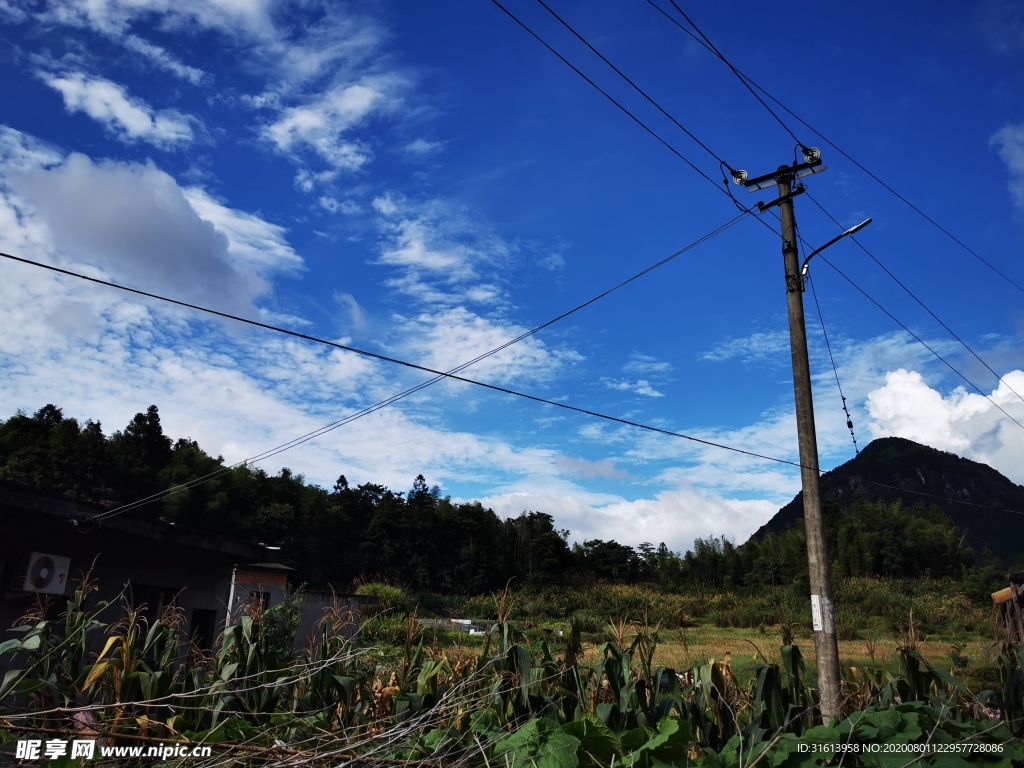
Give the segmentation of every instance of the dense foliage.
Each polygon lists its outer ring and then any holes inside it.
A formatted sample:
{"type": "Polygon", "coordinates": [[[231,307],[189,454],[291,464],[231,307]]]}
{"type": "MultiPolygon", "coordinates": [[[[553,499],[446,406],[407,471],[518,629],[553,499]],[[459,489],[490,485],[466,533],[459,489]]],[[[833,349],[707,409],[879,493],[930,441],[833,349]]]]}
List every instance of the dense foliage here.
{"type": "MultiPolygon", "coordinates": [[[[282,546],[281,559],[299,568],[298,578],[313,587],[344,586],[361,576],[380,576],[422,592],[478,594],[503,587],[511,578],[524,587],[601,582],[705,590],[801,585],[807,576],[804,534],[801,524],[737,546],[720,536],[697,539],[692,550],[681,554],[647,543],[634,548],[612,541],[588,540],[570,547],[568,531],[559,529],[550,515],[534,510],[506,520],[478,503],[456,503],[418,476],[407,493],[370,483],[352,487],[342,475],[330,490],[308,483],[285,467],[276,476],[253,466],[227,467],[187,437],[174,441],[163,433],[156,405],[136,415],[124,429],[105,436],[99,423],[66,418],[58,407],[49,404],[31,416],[20,412],[0,424],[0,478],[112,508],[155,497],[123,514],[174,522],[222,534],[282,546]]],[[[829,545],[838,576],[937,577],[962,578],[966,573],[979,595],[1002,578],[1002,568],[989,562],[989,571],[971,570],[973,555],[950,518],[938,509],[859,500],[845,513],[833,505],[826,510],[829,545]]]]}

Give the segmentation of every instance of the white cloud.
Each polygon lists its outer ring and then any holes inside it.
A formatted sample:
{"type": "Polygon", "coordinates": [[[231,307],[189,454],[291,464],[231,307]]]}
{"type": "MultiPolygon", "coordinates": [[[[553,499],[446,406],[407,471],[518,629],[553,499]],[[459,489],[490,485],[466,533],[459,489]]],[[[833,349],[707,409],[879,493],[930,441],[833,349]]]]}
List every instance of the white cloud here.
{"type": "MultiPolygon", "coordinates": [[[[379,263],[390,265],[409,267],[443,273],[449,279],[456,277],[469,277],[471,255],[469,249],[463,246],[449,245],[445,248],[432,248],[430,242],[430,225],[422,220],[404,220],[396,225],[395,246],[382,252],[379,263]]],[[[393,202],[388,198],[379,198],[374,201],[374,207],[383,213],[391,214],[396,210],[393,202]]]]}
{"type": "Polygon", "coordinates": [[[385,216],[393,216],[397,213],[399,209],[397,204],[391,194],[386,194],[374,198],[372,202],[372,207],[379,213],[385,216]]]}
{"type": "Polygon", "coordinates": [[[768,332],[757,332],[745,337],[732,339],[716,345],[701,355],[699,359],[708,361],[719,362],[736,359],[746,363],[757,362],[781,362],[783,353],[789,350],[789,336],[787,332],[781,331],[772,331],[768,332]]]}
{"type": "Polygon", "coordinates": [[[658,493],[652,498],[629,500],[592,496],[587,494],[516,491],[486,497],[480,501],[505,517],[516,516],[527,510],[541,511],[553,515],[558,526],[571,530],[571,540],[578,542],[595,538],[614,541],[631,546],[646,542],[659,543],[663,541],[674,551],[685,551],[691,548],[695,538],[721,534],[735,542],[743,542],[778,510],[778,505],[768,501],[747,501],[721,497],[685,485],[658,493]]]}
{"type": "Polygon", "coordinates": [[[63,254],[65,260],[95,265],[125,284],[228,311],[249,311],[255,299],[270,292],[269,275],[296,271],[302,262],[285,241],[282,229],[255,216],[223,206],[198,189],[182,190],[173,178],[153,165],[107,162],[96,164],[82,154],[72,154],[58,165],[29,167],[25,163],[12,172],[5,167],[7,185],[15,197],[7,200],[8,206],[17,206],[21,227],[40,231],[48,247],[63,254]]]}
{"type": "Polygon", "coordinates": [[[623,372],[628,373],[651,375],[659,375],[669,373],[672,368],[671,364],[665,361],[661,361],[654,357],[635,352],[631,355],[631,359],[623,368],[623,372]]]}
{"type": "Polygon", "coordinates": [[[348,199],[340,201],[333,197],[329,196],[321,196],[318,201],[322,208],[332,213],[340,213],[351,216],[359,214],[362,210],[361,206],[353,200],[348,199]]]}
{"type": "Polygon", "coordinates": [[[557,470],[570,476],[588,479],[596,478],[610,480],[632,480],[630,473],[616,466],[615,462],[610,459],[604,459],[597,461],[590,461],[585,459],[563,456],[558,456],[554,459],[557,470]]]}
{"type": "Polygon", "coordinates": [[[602,377],[601,380],[608,388],[620,391],[632,392],[639,395],[656,398],[660,397],[664,397],[664,394],[654,389],[647,380],[642,379],[632,382],[624,380],[619,380],[606,377],[602,377]]]}
{"type": "Polygon", "coordinates": [[[372,152],[365,142],[345,136],[350,130],[365,120],[373,113],[387,108],[393,104],[394,94],[399,84],[395,78],[376,76],[364,78],[363,82],[338,85],[309,103],[284,109],[280,117],[264,129],[264,136],[274,144],[278,150],[287,155],[298,158],[309,150],[336,170],[357,170],[371,159],[372,152]]]}
{"type": "Polygon", "coordinates": [[[443,148],[445,142],[437,141],[429,141],[422,138],[418,138],[413,141],[408,143],[402,147],[402,151],[409,155],[416,157],[420,157],[435,154],[443,148]]]}
{"type": "Polygon", "coordinates": [[[228,239],[228,256],[239,270],[255,269],[261,272],[295,272],[303,268],[303,261],[287,242],[285,228],[269,222],[255,215],[227,207],[200,188],[192,187],[183,190],[184,196],[201,219],[210,223],[228,239]]]}
{"type": "Polygon", "coordinates": [[[337,292],[334,297],[337,302],[345,309],[349,316],[350,323],[354,330],[361,331],[365,329],[368,323],[366,313],[352,294],[341,292],[337,292]]]}
{"type": "MultiPolygon", "coordinates": [[[[526,331],[523,327],[480,316],[463,307],[456,307],[423,313],[405,322],[402,327],[406,341],[402,345],[403,354],[416,355],[417,362],[435,370],[447,371],[502,345],[526,331]]],[[[545,380],[554,376],[563,366],[577,362],[583,358],[570,350],[550,348],[534,337],[529,337],[474,365],[464,373],[471,378],[495,383],[515,379],[545,380]]]]}
{"type": "Polygon", "coordinates": [[[89,77],[82,73],[67,73],[60,76],[40,72],[40,77],[48,85],[61,93],[68,113],[83,112],[103,125],[121,140],[128,141],[142,140],[161,148],[170,148],[191,142],[194,138],[191,123],[194,119],[172,110],[155,111],[141,99],[130,98],[123,87],[103,78],[89,77]]]}
{"type": "Polygon", "coordinates": [[[869,425],[872,437],[897,436],[917,441],[941,450],[946,450],[991,465],[1017,483],[1024,483],[1024,431],[993,405],[992,400],[1019,422],[1024,423],[1024,403],[1011,389],[1024,394],[1024,373],[1016,369],[1006,374],[997,389],[990,393],[991,401],[981,395],[967,392],[962,388],[957,388],[945,395],[927,384],[919,372],[900,369],[887,373],[884,385],[870,392],[867,398],[867,407],[872,420],[869,425]]]}
{"type": "Polygon", "coordinates": [[[55,148],[30,135],[26,134],[4,125],[0,125],[0,169],[7,173],[47,167],[59,164],[63,159],[63,155],[55,148]]]}
{"type": "Polygon", "coordinates": [[[550,271],[555,271],[561,269],[565,266],[565,258],[559,253],[550,253],[538,259],[538,265],[550,271]]]}
{"type": "Polygon", "coordinates": [[[36,13],[45,20],[76,26],[83,26],[114,36],[126,34],[132,23],[146,17],[160,18],[166,27],[179,29],[197,26],[230,34],[242,33],[259,38],[271,35],[274,27],[271,15],[272,2],[268,0],[62,0],[58,2],[46,3],[43,10],[36,8],[36,13]]]}
{"type": "Polygon", "coordinates": [[[990,141],[990,146],[994,146],[1001,158],[1007,165],[1010,176],[1008,187],[1018,207],[1024,209],[1024,123],[1018,124],[1008,124],[995,133],[990,141]]]}
{"type": "Polygon", "coordinates": [[[123,43],[128,49],[141,55],[159,68],[193,84],[197,85],[209,78],[201,69],[187,65],[179,61],[163,48],[132,34],[123,36],[123,43]]]}

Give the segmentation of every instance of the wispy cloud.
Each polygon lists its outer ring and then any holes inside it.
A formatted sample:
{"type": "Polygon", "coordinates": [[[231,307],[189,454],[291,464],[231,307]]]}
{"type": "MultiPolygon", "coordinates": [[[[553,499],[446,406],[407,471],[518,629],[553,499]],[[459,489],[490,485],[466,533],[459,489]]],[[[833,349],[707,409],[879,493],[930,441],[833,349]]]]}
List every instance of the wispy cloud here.
{"type": "Polygon", "coordinates": [[[628,373],[647,375],[661,375],[666,374],[671,371],[672,367],[670,363],[663,361],[651,356],[635,352],[632,353],[630,361],[623,367],[623,372],[628,373]]]}
{"type": "Polygon", "coordinates": [[[190,143],[194,137],[191,124],[196,120],[173,110],[155,110],[142,99],[129,97],[124,87],[103,78],[90,76],[80,72],[72,72],[59,75],[43,72],[38,75],[44,82],[61,94],[68,112],[82,112],[103,125],[120,140],[128,142],[144,141],[160,148],[169,149],[190,143]]]}
{"type": "Polygon", "coordinates": [[[988,44],[991,49],[1001,54],[1010,54],[1024,49],[1024,3],[1019,0],[987,0],[977,5],[977,31],[988,44]]]}
{"type": "Polygon", "coordinates": [[[651,386],[647,380],[643,379],[632,382],[625,380],[619,380],[606,377],[602,377],[601,382],[610,389],[629,392],[646,397],[657,398],[664,397],[664,394],[658,391],[651,386]]]}
{"type": "Polygon", "coordinates": [[[630,473],[616,466],[615,462],[610,459],[604,459],[597,461],[590,461],[585,459],[565,456],[557,456],[555,460],[555,467],[566,475],[588,479],[623,480],[634,480],[630,473]]]}
{"type": "Polygon", "coordinates": [[[721,362],[729,360],[737,360],[748,363],[755,362],[782,362],[782,354],[789,349],[789,338],[787,333],[782,331],[770,331],[768,332],[757,332],[744,337],[731,339],[716,345],[702,354],[699,359],[714,362],[721,362]]]}
{"type": "Polygon", "coordinates": [[[990,146],[995,147],[1002,160],[1006,163],[1009,173],[1008,189],[1013,197],[1017,207],[1024,209],[1024,123],[1006,125],[994,134],[990,141],[990,146]]]}
{"type": "Polygon", "coordinates": [[[402,151],[406,154],[411,156],[420,158],[438,153],[444,146],[444,142],[438,141],[430,141],[422,138],[418,138],[402,146],[402,151]]]}
{"type": "Polygon", "coordinates": [[[355,170],[368,163],[372,156],[372,151],[366,143],[349,135],[349,130],[365,121],[371,114],[388,108],[393,105],[400,82],[394,78],[376,76],[365,78],[362,82],[338,85],[310,102],[284,109],[279,118],[264,128],[264,135],[280,152],[300,160],[306,152],[311,152],[333,168],[339,170],[355,170]]]}
{"type": "Polygon", "coordinates": [[[183,63],[173,56],[165,49],[136,35],[128,34],[123,37],[122,41],[127,49],[140,55],[157,67],[193,84],[197,85],[210,78],[203,70],[183,63]]]}
{"type": "Polygon", "coordinates": [[[348,199],[344,200],[339,200],[331,196],[321,196],[319,200],[320,206],[331,213],[341,213],[347,215],[355,215],[361,212],[362,208],[358,203],[353,200],[348,199]]]}

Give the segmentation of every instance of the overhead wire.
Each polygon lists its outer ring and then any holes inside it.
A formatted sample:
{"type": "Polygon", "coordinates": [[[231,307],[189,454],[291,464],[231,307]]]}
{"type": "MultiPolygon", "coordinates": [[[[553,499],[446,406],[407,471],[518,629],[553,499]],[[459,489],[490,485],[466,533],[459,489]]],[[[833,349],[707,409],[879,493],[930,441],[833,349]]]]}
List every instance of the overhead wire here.
{"type": "Polygon", "coordinates": [[[691,161],[632,112],[572,63],[500,2],[496,0],[490,1],[567,66],[649,134],[713,186],[718,191],[735,201],[727,187],[723,188],[706,173],[691,161]]]}
{"type": "MultiPolygon", "coordinates": [[[[929,307],[902,281],[887,267],[864,245],[856,237],[852,239],[860,249],[896,283],[944,329],[959,343],[1002,384],[1019,399],[1024,403],[1024,398],[1008,383],[969,345],[929,307]]],[[[842,229],[846,229],[818,200],[807,192],[807,197],[832,221],[842,229]]]]}
{"type": "MultiPolygon", "coordinates": [[[[756,86],[754,82],[734,66],[728,59],[689,16],[680,7],[675,0],[668,0],[677,11],[693,28],[699,37],[695,36],[675,20],[652,0],[647,0],[651,5],[663,13],[670,21],[674,21],[676,25],[685,32],[693,39],[701,44],[727,65],[740,81],[765,108],[775,120],[779,122],[797,143],[798,147],[805,147],[803,143],[778,115],[760,97],[751,85],[756,86]]],[[[862,244],[856,238],[852,238],[863,251],[881,268],[923,308],[955,339],[966,349],[988,370],[1004,385],[1015,395],[1024,402],[1024,398],[1018,393],[985,361],[926,305],[901,281],[887,268],[862,244]]],[[[1008,418],[1023,429],[1024,425],[1003,409],[993,398],[986,394],[963,374],[955,368],[946,360],[942,356],[937,354],[931,347],[926,344],[915,334],[911,333],[907,327],[900,323],[903,328],[921,343],[952,370],[977,391],[985,397],[1008,418]]],[[[842,227],[838,220],[830,213],[808,192],[807,195],[836,225],[842,227]]],[[[757,89],[761,90],[780,106],[784,105],[757,85],[757,89]]],[[[883,308],[890,317],[895,320],[893,315],[883,308]]],[[[856,284],[850,281],[859,290],[867,296],[856,284]]],[[[786,111],[798,118],[792,111],[787,109],[786,111]]],[[[852,160],[846,153],[840,150],[843,155],[852,160]]],[[[894,190],[883,184],[888,189],[895,194],[894,190]]],[[[857,166],[866,171],[858,162],[857,166]]],[[[880,304],[871,299],[878,306],[882,308],[880,304]]],[[[982,259],[985,264],[991,267],[992,266],[982,259]]],[[[843,400],[845,409],[845,397],[843,400]]],[[[851,280],[847,276],[846,280],[851,280]]],[[[876,181],[882,182],[876,178],[876,181]]],[[[1000,275],[1004,276],[1000,271],[1000,275]]]]}
{"type": "MultiPolygon", "coordinates": [[[[1000,412],[1018,426],[1024,429],[1024,425],[1010,414],[992,398],[928,344],[862,288],[850,277],[826,258],[823,253],[818,253],[817,257],[833,269],[853,287],[878,308],[920,344],[930,353],[981,395],[991,402],[1000,412]]],[[[804,238],[798,234],[799,240],[810,252],[811,248],[804,238]]],[[[856,237],[851,236],[851,240],[857,242],[856,237]]]]}
{"type": "Polygon", "coordinates": [[[852,420],[847,404],[847,399],[843,392],[839,377],[836,363],[833,355],[831,346],[825,326],[823,314],[813,283],[809,274],[806,276],[806,282],[811,288],[811,292],[815,305],[816,310],[819,318],[826,347],[833,370],[842,405],[842,409],[845,414],[847,426],[849,430],[855,451],[855,455],[859,455],[859,450],[852,420]]]}
{"type": "MultiPolygon", "coordinates": [[[[444,373],[439,372],[431,379],[425,381],[339,420],[259,454],[201,477],[96,516],[97,521],[164,498],[173,493],[179,493],[224,475],[243,465],[264,460],[317,437],[385,407],[495,354],[543,330],[652,272],[727,230],[746,217],[748,213],[741,213],[693,242],[582,303],[498,346],[444,373]]],[[[272,329],[285,331],[276,327],[240,318],[175,300],[122,286],[9,254],[0,253],[5,258],[150,297],[272,329]]],[[[292,331],[288,333],[305,338],[314,339],[292,331]]]]}
{"type": "MultiPolygon", "coordinates": [[[[615,99],[557,51],[528,26],[506,8],[497,0],[491,0],[498,7],[529,34],[533,37],[552,53],[610,101],[656,139],[696,171],[704,178],[726,194],[740,210],[747,211],[751,210],[741,205],[732,194],[726,181],[725,189],[719,188],[707,175],[679,153],[679,152],[615,99]]],[[[699,42],[723,61],[733,72],[744,85],[765,108],[780,124],[801,148],[806,148],[806,146],[781,118],[778,114],[773,111],[751,88],[752,85],[759,89],[788,112],[793,113],[750,79],[750,84],[746,83],[749,79],[729,61],[699,29],[695,24],[694,27],[704,39],[700,40],[670,16],[652,0],[647,1],[656,8],[663,14],[677,25],[681,29],[699,42]]],[[[576,32],[549,8],[544,2],[540,3],[546,8],[590,49],[632,86],[667,116],[688,135],[708,151],[713,156],[718,158],[717,154],[713,152],[695,137],[691,132],[684,128],[673,118],[669,115],[641,89],[629,78],[616,67],[604,56],[576,32]]],[[[917,340],[934,355],[962,378],[973,386],[984,396],[984,392],[974,385],[962,374],[940,355],[939,355],[919,337],[911,331],[869,296],[867,297],[873,302],[917,340]]],[[[1024,429],[1024,426],[1011,416],[996,403],[988,398],[1005,415],[1024,429]]],[[[670,0],[677,10],[692,23],[692,22],[673,0],[670,0]]],[[[774,229],[766,222],[762,219],[756,219],[759,221],[774,232],[774,229]]],[[[849,413],[845,406],[845,398],[843,398],[844,409],[849,417],[849,413]]],[[[719,163],[724,166],[729,167],[723,160],[719,163]]],[[[808,125],[807,127],[816,133],[819,133],[808,125]]],[[[855,450],[856,448],[855,436],[854,438],[855,450]]],[[[844,276],[848,281],[851,278],[844,276]]],[[[835,268],[831,263],[825,261],[835,268]]],[[[819,470],[816,467],[812,469],[819,470]]],[[[801,120],[802,123],[807,124],[801,120]]]]}
{"type": "MultiPolygon", "coordinates": [[[[953,234],[923,210],[860,162],[751,78],[727,61],[726,63],[748,88],[754,88],[800,123],[890,193],[961,248],[1018,291],[1024,294],[1024,287],[1006,274],[953,234]]],[[[712,44],[693,33],[653,0],[646,0],[649,4],[661,13],[664,17],[692,39],[710,52],[724,60],[720,53],[712,44]]],[[[775,112],[769,108],[767,109],[777,120],[781,120],[775,112]]],[[[764,104],[763,100],[758,97],[758,101],[764,104]]],[[[794,139],[800,143],[794,134],[794,139]]]]}
{"type": "MultiPolygon", "coordinates": [[[[807,467],[799,462],[772,456],[679,432],[575,406],[497,385],[445,372],[382,354],[369,351],[251,319],[133,288],[32,260],[0,252],[0,257],[75,278],[182,307],[323,345],[369,358],[432,374],[438,377],[517,397],[579,414],[654,433],[685,440],[701,445],[796,468],[807,468],[820,471],[819,467],[807,467]]],[[[907,491],[914,494],[1008,513],[1024,515],[1024,511],[999,508],[923,492],[907,491]]],[[[832,471],[834,476],[896,490],[903,489],[857,476],[850,476],[832,471]]],[[[105,514],[108,518],[122,512],[120,507],[105,514]]]]}
{"type": "MultiPolygon", "coordinates": [[[[743,219],[747,214],[739,215],[672,254],[575,307],[452,369],[336,421],[286,443],[205,476],[175,487],[180,492],[221,476],[240,466],[265,460],[384,408],[421,390],[443,379],[447,375],[459,372],[541,331],[600,300],[657,269],[730,228],[743,219]]],[[[122,512],[169,496],[167,490],[116,509],[122,512]]]]}
{"type": "MultiPolygon", "coordinates": [[[[148,297],[164,301],[181,306],[212,314],[218,316],[271,330],[287,334],[299,338],[331,346],[341,350],[391,363],[434,374],[434,378],[428,380],[393,397],[369,407],[363,410],[367,412],[372,412],[408,395],[442,379],[449,379],[451,380],[483,387],[488,389],[523,398],[548,405],[572,411],[586,415],[618,423],[623,425],[663,434],[692,441],[712,447],[716,447],[722,449],[765,460],[797,467],[802,467],[800,463],[765,455],[739,448],[703,439],[677,432],[635,422],[629,420],[611,416],[586,409],[581,408],[516,391],[508,388],[482,382],[459,376],[454,373],[465,368],[482,359],[503,349],[528,335],[533,333],[565,316],[563,315],[536,329],[527,333],[523,336],[509,342],[482,356],[457,367],[450,372],[445,372],[439,371],[387,356],[372,352],[318,338],[310,335],[275,326],[246,318],[244,318],[215,310],[191,304],[166,297],[130,288],[76,273],[51,266],[40,262],[36,262],[6,254],[0,253],[0,256],[36,266],[48,269],[70,276],[94,282],[148,297]]],[[[497,0],[491,1],[495,5],[527,32],[589,84],[593,87],[620,110],[629,117],[676,156],[683,161],[693,170],[720,191],[724,192],[741,210],[745,214],[752,213],[751,209],[743,208],[731,193],[726,182],[726,189],[721,189],[715,181],[659,135],[606,91],[599,86],[590,78],[557,51],[504,6],[497,0]]],[[[614,65],[568,25],[543,2],[539,0],[543,6],[574,34],[607,64],[657,108],[677,126],[692,139],[719,161],[720,165],[725,167],[732,171],[731,166],[720,158],[693,134],[683,126],[662,108],[648,95],[614,65]]],[[[790,134],[800,147],[805,146],[800,140],[771,109],[750,87],[747,83],[749,79],[729,62],[717,49],[698,27],[694,25],[700,35],[704,38],[704,42],[698,40],[703,45],[724,61],[737,76],[741,81],[765,107],[780,123],[790,134]]],[[[262,458],[267,458],[300,443],[324,433],[324,432],[360,417],[366,413],[360,412],[351,416],[308,434],[277,448],[273,449],[262,458]]],[[[946,361],[919,338],[908,329],[879,304],[873,299],[865,293],[864,295],[868,298],[905,329],[909,333],[921,343],[955,372],[970,383],[969,381],[946,361]]],[[[750,79],[750,84],[754,85],[766,95],[795,117],[820,136],[821,134],[803,121],[790,110],[775,99],[750,79]]],[[[912,493],[918,493],[925,496],[968,504],[972,506],[987,506],[970,503],[926,493],[912,491],[912,493]]],[[[823,257],[821,258],[852,284],[864,293],[856,284],[823,257]]],[[[867,172],[862,166],[836,147],[822,135],[823,139],[849,159],[867,172]]],[[[123,507],[119,507],[107,513],[103,514],[108,517],[114,514],[119,514],[124,511],[128,511],[123,507]]],[[[849,479],[857,479],[870,484],[885,487],[892,487],[884,484],[878,483],[860,478],[851,478],[849,479]]],[[[692,24],[692,22],[673,0],[670,0],[680,13],[692,24]]],[[[994,403],[997,407],[1012,420],[1020,426],[1024,427],[1000,407],[994,403]]],[[[1013,510],[1000,510],[994,507],[986,507],[994,510],[1024,514],[1013,510]]],[[[664,14],[664,10],[657,6],[652,0],[648,0],[652,5],[664,14]]],[[[691,33],[676,22],[675,23],[689,35],[691,33]]],[[[895,191],[883,184],[890,191],[899,196],[895,191]]],[[[638,275],[625,282],[630,282],[641,275],[638,275]]],[[[600,297],[596,297],[586,304],[596,301],[600,297]]],[[[148,503],[148,500],[137,502],[137,504],[148,503]]],[[[738,221],[742,216],[735,218],[732,223],[738,221]]],[[[974,388],[981,392],[975,385],[971,384],[974,388]]],[[[876,177],[872,177],[881,183],[883,183],[876,177]]],[[[649,270],[657,267],[653,267],[644,271],[651,271],[649,270]]],[[[575,309],[566,314],[571,314],[575,309]]],[[[767,226],[767,222],[761,222],[767,226]]],[[[844,410],[845,408],[845,396],[844,399],[844,410]]],[[[614,290],[621,285],[611,289],[614,290]]],[[[610,293],[611,291],[605,292],[610,293]]]]}
{"type": "Polygon", "coordinates": [[[862,288],[851,278],[822,254],[816,256],[834,270],[859,292],[923,346],[934,356],[971,387],[988,400],[1007,418],[1019,427],[1024,429],[1024,425],[1010,414],[992,398],[928,344],[862,288]]]}
{"type": "Polygon", "coordinates": [[[693,133],[682,124],[642,88],[638,85],[623,72],[581,34],[543,0],[536,0],[540,5],[591,51],[596,55],[663,115],[716,160],[719,164],[728,168],[731,174],[735,171],[733,167],[693,133]]]}
{"type": "Polygon", "coordinates": [[[441,380],[448,375],[459,372],[483,360],[488,358],[576,313],[670,262],[727,230],[747,216],[744,212],[684,247],[582,303],[490,350],[454,368],[338,420],[262,453],[188,482],[117,508],[118,513],[165,498],[173,493],[182,492],[224,475],[241,466],[265,460],[384,408],[421,390],[441,380]]]}
{"type": "Polygon", "coordinates": [[[744,76],[704,33],[700,28],[682,9],[674,0],[670,0],[671,3],[680,14],[693,28],[704,42],[706,47],[714,53],[721,61],[725,63],[741,82],[791,137],[801,149],[806,149],[806,146],[790,128],[770,107],[745,80],[744,76]]]}

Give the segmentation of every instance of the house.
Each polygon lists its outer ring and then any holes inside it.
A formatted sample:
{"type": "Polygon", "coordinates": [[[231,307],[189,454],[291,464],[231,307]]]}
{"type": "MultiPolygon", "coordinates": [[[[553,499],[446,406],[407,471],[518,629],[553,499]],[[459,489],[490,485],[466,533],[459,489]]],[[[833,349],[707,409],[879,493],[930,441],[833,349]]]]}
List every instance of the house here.
{"type": "MultiPolygon", "coordinates": [[[[54,494],[0,480],[0,642],[10,636],[6,631],[42,600],[50,598],[46,616],[56,621],[67,604],[63,596],[72,594],[86,572],[97,589],[86,604],[94,606],[104,600],[112,605],[100,619],[111,625],[122,616],[125,605],[143,607],[148,622],[157,619],[164,608],[172,603],[183,612],[188,635],[200,648],[211,651],[228,618],[237,619],[248,601],[258,600],[263,609],[274,607],[283,600],[291,567],[266,561],[267,548],[178,526],[170,522],[137,520],[122,514],[95,519],[104,509],[54,494]]],[[[351,620],[343,630],[348,638],[356,635],[362,598],[310,591],[305,598],[295,649],[304,649],[326,607],[343,603],[351,620]]],[[[90,640],[91,651],[98,652],[104,640],[98,635],[90,640]]]]}
{"type": "MultiPolygon", "coordinates": [[[[233,569],[237,563],[257,561],[265,557],[262,547],[165,523],[145,521],[117,515],[107,517],[97,524],[92,520],[104,510],[71,499],[0,480],[0,606],[0,631],[11,627],[42,598],[56,598],[48,612],[55,620],[64,609],[63,594],[71,595],[87,572],[98,589],[88,603],[95,606],[99,601],[144,606],[147,619],[153,620],[172,602],[183,611],[189,635],[201,647],[210,649],[224,625],[233,569]]],[[[118,607],[104,618],[109,623],[122,616],[118,607]]]]}

